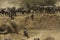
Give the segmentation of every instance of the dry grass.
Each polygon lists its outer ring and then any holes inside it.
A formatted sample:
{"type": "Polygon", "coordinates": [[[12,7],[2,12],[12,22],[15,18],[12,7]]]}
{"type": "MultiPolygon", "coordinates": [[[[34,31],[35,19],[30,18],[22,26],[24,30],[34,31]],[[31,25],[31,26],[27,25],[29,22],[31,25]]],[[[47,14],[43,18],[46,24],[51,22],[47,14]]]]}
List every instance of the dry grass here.
{"type": "MultiPolygon", "coordinates": [[[[13,33],[13,34],[2,35],[2,34],[0,34],[1,40],[4,40],[5,38],[10,38],[14,40],[19,40],[26,37],[23,36],[23,30],[21,30],[23,27],[27,27],[29,29],[29,33],[31,37],[33,37],[34,38],[35,35],[39,34],[40,35],[40,32],[39,32],[40,30],[43,31],[41,33],[42,36],[44,32],[46,33],[44,35],[48,32],[49,33],[49,31],[46,30],[50,29],[50,32],[51,30],[59,30],[60,29],[59,25],[60,26],[60,15],[57,14],[40,14],[40,13],[37,13],[37,14],[36,13],[34,14],[34,20],[32,21],[32,19],[31,19],[31,14],[20,15],[20,16],[17,16],[15,17],[14,21],[17,24],[17,29],[19,31],[19,35],[13,33]],[[45,29],[46,31],[44,31],[45,29]],[[26,19],[27,19],[27,22],[26,19]],[[28,19],[27,19],[28,18],[28,19]],[[26,21],[26,22],[25,21],[26,21]],[[43,29],[44,29],[44,30],[43,29]]],[[[2,26],[2,24],[10,25],[11,22],[11,19],[9,17],[6,16],[0,16],[0,26],[2,26]]],[[[56,36],[60,37],[58,35],[60,34],[58,34],[59,32],[57,33],[57,31],[56,31],[56,36]],[[57,34],[58,34],[58,35],[57,34]]],[[[55,34],[55,31],[51,32],[52,33],[55,34]],[[54,32],[54,33],[53,32],[54,32]]],[[[32,40],[32,38],[29,39],[29,40],[31,39],[32,40]]],[[[52,35],[52,34],[51,34],[52,35]]],[[[43,37],[42,38],[43,38],[43,37]]],[[[58,39],[59,40],[59,39],[58,39]]]]}
{"type": "MultiPolygon", "coordinates": [[[[43,29],[47,29],[45,28],[50,29],[48,28],[54,29],[52,28],[56,29],[59,28],[60,24],[60,15],[56,14],[41,14],[37,13],[37,15],[35,12],[34,16],[34,20],[31,19],[31,14],[26,14],[18,16],[17,15],[13,21],[14,22],[17,24],[17,28],[22,29],[20,28],[26,27],[30,29],[34,29],[36,28],[39,29],[37,28],[41,29],[39,28],[43,29]]],[[[0,16],[0,25],[4,23],[6,24],[9,23],[10,24],[11,23],[11,19],[7,16],[0,16]]]]}

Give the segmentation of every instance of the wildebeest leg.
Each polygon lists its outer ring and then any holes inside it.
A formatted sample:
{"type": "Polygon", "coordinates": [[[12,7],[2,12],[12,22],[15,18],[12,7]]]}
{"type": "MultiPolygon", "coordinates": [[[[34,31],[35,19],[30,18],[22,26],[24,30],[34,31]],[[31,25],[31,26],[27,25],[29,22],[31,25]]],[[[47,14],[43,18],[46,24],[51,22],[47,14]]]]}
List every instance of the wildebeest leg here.
{"type": "Polygon", "coordinates": [[[34,19],[34,13],[32,13],[31,18],[33,21],[34,19]]]}
{"type": "Polygon", "coordinates": [[[7,11],[6,13],[5,11],[5,15],[8,15],[7,11]]]}
{"type": "Polygon", "coordinates": [[[24,14],[24,12],[21,13],[24,14]]]}
{"type": "Polygon", "coordinates": [[[8,15],[11,19],[12,21],[14,18],[14,16],[13,15],[9,13],[8,15]]]}
{"type": "Polygon", "coordinates": [[[6,13],[8,14],[6,15],[10,17],[10,13],[6,13]]]}
{"type": "Polygon", "coordinates": [[[3,14],[6,15],[6,12],[3,14]]]}
{"type": "Polygon", "coordinates": [[[10,19],[11,17],[11,20],[14,20],[14,16],[11,15],[10,19]]]}
{"type": "Polygon", "coordinates": [[[14,15],[16,16],[16,12],[14,15]]]}
{"type": "Polygon", "coordinates": [[[4,15],[4,12],[2,12],[2,15],[4,15]]]}
{"type": "Polygon", "coordinates": [[[16,16],[16,13],[11,14],[14,16],[16,16]]]}

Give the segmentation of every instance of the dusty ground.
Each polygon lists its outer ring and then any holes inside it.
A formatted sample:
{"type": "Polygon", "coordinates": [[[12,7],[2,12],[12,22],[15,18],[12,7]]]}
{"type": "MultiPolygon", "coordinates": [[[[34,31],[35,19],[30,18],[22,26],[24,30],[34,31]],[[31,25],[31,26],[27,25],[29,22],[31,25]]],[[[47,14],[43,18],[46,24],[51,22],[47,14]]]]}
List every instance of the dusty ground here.
{"type": "Polygon", "coordinates": [[[23,36],[23,34],[22,29],[19,34],[20,35],[13,34],[1,35],[0,33],[0,36],[1,40],[3,40],[7,38],[7,39],[18,40],[25,39],[26,40],[34,40],[34,38],[41,38],[39,39],[43,40],[50,36],[54,38],[56,40],[60,40],[60,31],[59,30],[55,31],[57,30],[30,30],[29,33],[30,38],[28,39],[27,38],[23,36]]]}
{"type": "MultiPolygon", "coordinates": [[[[37,14],[34,14],[34,20],[31,19],[30,15],[31,16],[31,14],[22,15],[21,13],[20,16],[17,16],[15,17],[14,21],[17,24],[17,29],[19,31],[19,35],[15,34],[15,33],[12,33],[12,34],[6,34],[5,36],[4,34],[0,34],[0,40],[3,40],[7,38],[9,39],[12,39],[12,40],[21,40],[21,39],[25,39],[25,40],[32,40],[37,37],[40,38],[41,40],[44,40],[46,37],[50,36],[53,37],[55,40],[60,40],[59,36],[60,37],[60,14],[39,14],[38,12],[37,14]],[[26,37],[24,37],[24,35],[23,35],[23,30],[22,27],[27,27],[29,29],[29,36],[31,37],[28,39],[26,37]],[[26,19],[28,20],[25,22],[26,19]],[[27,18],[28,18],[28,19],[27,18]]],[[[11,21],[9,17],[6,16],[0,16],[0,27],[4,23],[6,24],[11,25],[9,24],[11,21]]]]}

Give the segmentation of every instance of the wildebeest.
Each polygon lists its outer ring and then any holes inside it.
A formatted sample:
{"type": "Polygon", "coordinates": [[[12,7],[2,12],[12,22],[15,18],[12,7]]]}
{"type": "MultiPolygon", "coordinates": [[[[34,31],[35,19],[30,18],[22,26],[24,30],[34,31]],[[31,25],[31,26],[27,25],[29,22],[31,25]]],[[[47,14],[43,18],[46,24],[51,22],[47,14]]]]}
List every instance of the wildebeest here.
{"type": "Polygon", "coordinates": [[[37,7],[35,6],[31,6],[30,9],[31,9],[33,13],[37,11],[37,7]]]}
{"type": "Polygon", "coordinates": [[[1,12],[1,7],[0,9],[0,14],[1,12]]]}
{"type": "Polygon", "coordinates": [[[60,6],[47,5],[42,5],[36,4],[38,5],[28,5],[25,7],[21,7],[17,9],[16,8],[16,7],[9,8],[11,7],[4,8],[1,8],[0,11],[1,14],[9,15],[9,17],[14,18],[12,17],[17,15],[16,11],[17,12],[22,13],[22,14],[27,13],[35,13],[37,11],[41,13],[45,13],[43,12],[48,13],[54,13],[59,11],[60,13],[60,6]]]}
{"type": "Polygon", "coordinates": [[[16,16],[16,7],[12,7],[11,10],[11,15],[16,16]]]}
{"type": "Polygon", "coordinates": [[[9,16],[11,19],[11,20],[14,19],[15,12],[14,11],[12,12],[13,9],[9,7],[7,7],[5,11],[5,15],[9,16]]]}
{"type": "Polygon", "coordinates": [[[21,12],[22,12],[22,14],[26,13],[30,13],[29,12],[28,8],[23,8],[21,12]]]}
{"type": "Polygon", "coordinates": [[[55,6],[44,6],[45,12],[48,13],[55,13],[55,6]]]}
{"type": "Polygon", "coordinates": [[[33,22],[34,19],[34,13],[32,13],[31,18],[33,22]]]}
{"type": "Polygon", "coordinates": [[[8,6],[5,10],[5,15],[6,15],[10,16],[11,14],[11,8],[9,7],[8,6]]]}
{"type": "Polygon", "coordinates": [[[5,13],[5,9],[3,8],[1,8],[0,13],[3,14],[5,13]]]}
{"type": "Polygon", "coordinates": [[[22,6],[21,8],[17,8],[16,11],[17,12],[22,12],[22,8],[23,10],[22,6]]]}
{"type": "Polygon", "coordinates": [[[28,38],[29,38],[28,32],[27,28],[24,28],[24,36],[28,38]]]}
{"type": "Polygon", "coordinates": [[[11,14],[11,8],[9,7],[5,8],[1,8],[0,11],[1,14],[10,16],[11,14]]]}
{"type": "Polygon", "coordinates": [[[13,28],[15,33],[18,34],[19,34],[17,30],[17,27],[16,23],[12,20],[11,19],[11,23],[10,23],[12,27],[13,28]]]}
{"type": "Polygon", "coordinates": [[[22,14],[26,13],[30,13],[31,12],[30,8],[24,7],[20,8],[19,9],[18,7],[17,12],[23,13],[22,14]]]}
{"type": "Polygon", "coordinates": [[[60,6],[58,6],[58,10],[60,13],[60,6]]]}
{"type": "Polygon", "coordinates": [[[23,7],[16,9],[16,12],[24,14],[23,10],[22,12],[23,8],[23,7]]]}
{"type": "Polygon", "coordinates": [[[7,7],[7,10],[6,8],[5,13],[12,19],[14,19],[14,16],[16,16],[16,8],[15,7],[9,8],[11,7],[7,7]]]}
{"type": "Polygon", "coordinates": [[[54,6],[55,10],[55,12],[59,13],[58,12],[58,6],[54,6]]]}
{"type": "Polygon", "coordinates": [[[42,13],[44,12],[44,6],[38,5],[36,5],[37,10],[42,13]]]}
{"type": "Polygon", "coordinates": [[[9,8],[11,7],[7,7],[5,10],[5,13],[10,16],[11,15],[16,16],[16,8],[15,7],[9,8]]]}

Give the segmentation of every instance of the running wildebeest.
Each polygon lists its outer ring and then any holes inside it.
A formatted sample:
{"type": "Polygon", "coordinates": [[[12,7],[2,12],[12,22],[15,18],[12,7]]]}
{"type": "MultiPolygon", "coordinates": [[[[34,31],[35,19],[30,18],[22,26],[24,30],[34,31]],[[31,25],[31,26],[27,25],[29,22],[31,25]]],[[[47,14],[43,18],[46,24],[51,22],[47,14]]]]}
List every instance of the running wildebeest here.
{"type": "Polygon", "coordinates": [[[59,7],[55,6],[54,5],[55,13],[58,13],[58,8],[59,7]]]}
{"type": "Polygon", "coordinates": [[[11,19],[12,21],[14,18],[15,15],[16,17],[16,8],[14,7],[10,8],[9,6],[6,11],[6,13],[11,19]]]}
{"type": "Polygon", "coordinates": [[[0,14],[2,14],[1,9],[0,10],[0,14]]]}
{"type": "Polygon", "coordinates": [[[6,15],[10,16],[11,14],[11,8],[9,7],[7,7],[5,11],[5,15],[6,15]]]}
{"type": "Polygon", "coordinates": [[[17,12],[23,13],[22,14],[26,13],[30,13],[31,11],[31,9],[26,7],[22,7],[24,8],[19,8],[18,7],[17,12]]]}
{"type": "Polygon", "coordinates": [[[19,12],[23,14],[26,13],[30,13],[31,12],[30,5],[28,4],[26,4],[26,7],[21,7],[16,10],[16,12],[19,12]]]}
{"type": "Polygon", "coordinates": [[[28,29],[26,28],[24,28],[24,36],[28,38],[29,38],[28,31],[28,29]]]}
{"type": "Polygon", "coordinates": [[[36,13],[37,9],[36,5],[34,5],[36,6],[32,5],[27,9],[30,9],[30,13],[36,13]]]}
{"type": "Polygon", "coordinates": [[[14,19],[14,11],[12,14],[12,9],[13,8],[7,7],[5,11],[5,15],[9,16],[11,19],[11,20],[14,19]]]}
{"type": "Polygon", "coordinates": [[[11,10],[11,15],[16,16],[16,7],[12,7],[11,10]]]}
{"type": "Polygon", "coordinates": [[[39,12],[44,13],[44,6],[39,6],[41,5],[37,6],[37,7],[39,11],[39,12]]]}
{"type": "Polygon", "coordinates": [[[0,14],[1,12],[2,14],[10,16],[11,14],[11,8],[9,7],[5,8],[4,10],[4,8],[0,10],[0,14]]]}
{"type": "Polygon", "coordinates": [[[12,27],[13,28],[15,33],[18,34],[20,34],[18,32],[16,23],[12,20],[11,19],[11,23],[10,23],[12,27]]]}
{"type": "Polygon", "coordinates": [[[2,15],[3,14],[4,16],[5,11],[4,7],[3,9],[2,7],[0,11],[2,15]]]}
{"type": "Polygon", "coordinates": [[[44,6],[45,12],[48,13],[55,13],[55,6],[44,6]]]}
{"type": "Polygon", "coordinates": [[[51,13],[54,14],[55,13],[57,9],[56,9],[54,5],[51,10],[52,10],[51,13]]]}
{"type": "Polygon", "coordinates": [[[36,10],[40,11],[41,10],[42,11],[43,6],[37,5],[36,6],[36,10]]]}
{"type": "Polygon", "coordinates": [[[22,9],[24,8],[19,8],[15,11],[18,12],[22,12],[22,9]]]}
{"type": "Polygon", "coordinates": [[[34,19],[34,13],[32,13],[31,18],[33,22],[34,19]]]}
{"type": "Polygon", "coordinates": [[[58,6],[58,10],[60,13],[60,6],[58,6]]]}

